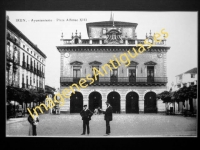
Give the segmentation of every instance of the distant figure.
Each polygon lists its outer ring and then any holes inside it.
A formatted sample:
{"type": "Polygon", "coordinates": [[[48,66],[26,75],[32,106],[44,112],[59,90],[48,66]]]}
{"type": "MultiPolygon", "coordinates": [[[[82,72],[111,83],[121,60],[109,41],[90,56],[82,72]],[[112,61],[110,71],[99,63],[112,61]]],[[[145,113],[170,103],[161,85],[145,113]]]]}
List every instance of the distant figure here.
{"type": "Polygon", "coordinates": [[[110,128],[110,121],[112,121],[112,107],[108,101],[106,103],[107,107],[106,111],[103,111],[103,110],[99,108],[99,110],[100,110],[105,114],[104,119],[106,122],[106,132],[105,136],[107,136],[111,133],[110,128]]]}
{"type": "Polygon", "coordinates": [[[31,111],[34,116],[34,118],[32,118],[32,117],[29,113],[28,120],[30,124],[29,129],[29,135],[32,136],[30,135],[37,136],[37,129],[36,128],[38,124],[39,120],[39,116],[37,116],[35,112],[31,109],[31,111]]]}
{"type": "Polygon", "coordinates": [[[99,112],[97,108],[95,108],[94,113],[95,115],[99,114],[99,112]]]}
{"type": "Polygon", "coordinates": [[[81,117],[82,115],[83,125],[83,133],[80,135],[85,135],[86,129],[87,126],[87,134],[89,135],[90,134],[89,121],[91,120],[91,116],[94,114],[88,109],[87,110],[87,105],[85,105],[84,104],[83,109],[80,113],[81,117]]]}

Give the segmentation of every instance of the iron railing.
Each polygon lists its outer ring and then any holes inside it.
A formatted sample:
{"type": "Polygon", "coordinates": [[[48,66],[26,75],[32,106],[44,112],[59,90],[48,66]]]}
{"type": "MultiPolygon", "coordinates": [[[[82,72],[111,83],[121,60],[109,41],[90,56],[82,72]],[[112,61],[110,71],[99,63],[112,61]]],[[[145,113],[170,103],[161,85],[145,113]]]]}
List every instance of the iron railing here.
{"type": "MultiPolygon", "coordinates": [[[[167,83],[168,79],[167,77],[152,77],[154,78],[142,77],[131,78],[127,77],[114,77],[116,78],[108,77],[99,77],[99,79],[94,83],[167,83]]],[[[60,77],[60,82],[63,83],[78,83],[80,79],[81,78],[65,77],[60,77]]],[[[83,78],[87,78],[85,77],[80,77],[83,78]]],[[[87,81],[90,82],[92,81],[87,81]]]]}

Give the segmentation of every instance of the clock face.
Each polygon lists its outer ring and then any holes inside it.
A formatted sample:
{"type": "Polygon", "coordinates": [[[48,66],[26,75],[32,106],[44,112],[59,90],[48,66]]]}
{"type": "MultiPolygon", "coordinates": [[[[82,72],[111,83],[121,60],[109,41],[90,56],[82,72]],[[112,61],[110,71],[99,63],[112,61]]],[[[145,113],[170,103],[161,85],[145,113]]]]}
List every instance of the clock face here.
{"type": "Polygon", "coordinates": [[[149,43],[153,44],[153,40],[154,39],[150,38],[148,40],[149,43]]]}
{"type": "Polygon", "coordinates": [[[65,56],[66,58],[70,56],[70,54],[69,53],[65,53],[65,56]]]}
{"type": "Polygon", "coordinates": [[[162,58],[162,53],[160,53],[156,56],[158,56],[158,58],[162,58]]]}

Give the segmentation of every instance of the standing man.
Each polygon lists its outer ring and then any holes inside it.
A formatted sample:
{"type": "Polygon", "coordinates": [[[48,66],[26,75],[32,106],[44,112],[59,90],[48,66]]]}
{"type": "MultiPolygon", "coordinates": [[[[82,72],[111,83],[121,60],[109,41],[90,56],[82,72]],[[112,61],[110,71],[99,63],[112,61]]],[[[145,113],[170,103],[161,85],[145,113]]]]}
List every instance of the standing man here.
{"type": "Polygon", "coordinates": [[[81,116],[83,121],[83,133],[80,135],[85,135],[86,129],[86,125],[87,127],[87,134],[89,135],[90,134],[89,121],[91,120],[91,116],[94,114],[88,109],[87,110],[87,105],[85,105],[84,104],[83,109],[80,113],[81,116]]]}
{"type": "Polygon", "coordinates": [[[107,107],[106,111],[103,111],[103,110],[99,108],[99,110],[100,110],[105,114],[104,119],[106,122],[106,132],[105,136],[108,136],[110,133],[110,121],[112,121],[112,107],[108,101],[106,102],[105,102],[107,106],[107,107]]]}

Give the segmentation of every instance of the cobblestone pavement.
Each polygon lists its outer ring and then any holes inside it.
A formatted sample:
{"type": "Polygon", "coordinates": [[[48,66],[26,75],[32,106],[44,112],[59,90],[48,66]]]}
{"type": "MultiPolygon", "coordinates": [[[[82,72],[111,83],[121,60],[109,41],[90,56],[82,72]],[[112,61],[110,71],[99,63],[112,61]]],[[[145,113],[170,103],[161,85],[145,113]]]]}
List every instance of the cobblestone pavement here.
{"type": "MultiPolygon", "coordinates": [[[[111,135],[105,137],[166,137],[180,137],[184,136],[197,137],[197,117],[172,116],[161,114],[113,114],[113,121],[110,122],[111,128],[111,135]]],[[[66,137],[104,137],[106,126],[104,119],[104,114],[98,115],[93,115],[90,124],[90,135],[81,136],[82,130],[82,122],[80,114],[64,114],[56,115],[44,114],[39,116],[40,120],[38,127],[37,125],[37,130],[38,136],[59,137],[59,136],[66,137]]],[[[18,122],[12,122],[6,123],[6,136],[11,137],[24,136],[28,136],[29,124],[26,118],[18,122]]]]}

